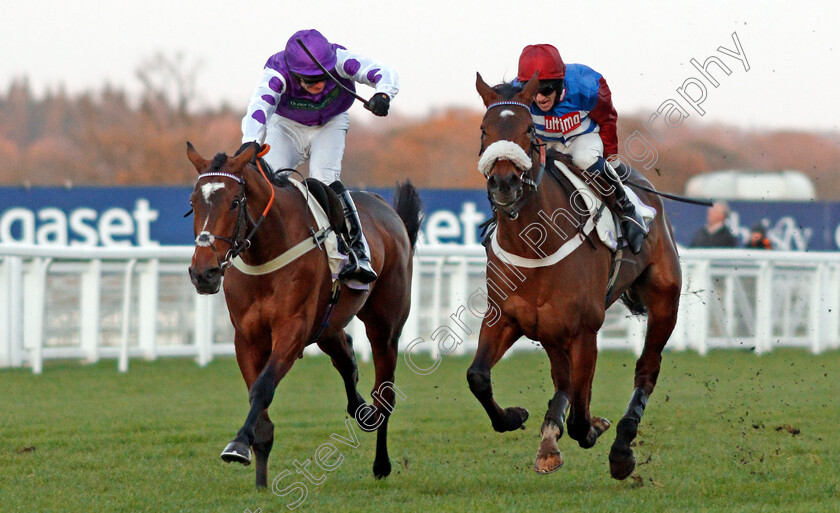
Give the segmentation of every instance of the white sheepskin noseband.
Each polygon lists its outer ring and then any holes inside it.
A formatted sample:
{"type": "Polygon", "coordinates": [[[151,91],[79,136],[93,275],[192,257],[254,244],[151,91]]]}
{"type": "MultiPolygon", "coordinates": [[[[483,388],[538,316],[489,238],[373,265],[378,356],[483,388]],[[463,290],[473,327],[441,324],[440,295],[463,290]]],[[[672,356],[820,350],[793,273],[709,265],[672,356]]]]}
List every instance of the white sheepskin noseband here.
{"type": "Polygon", "coordinates": [[[488,146],[478,162],[478,170],[486,176],[490,173],[497,160],[510,160],[519,170],[526,171],[532,167],[532,162],[530,158],[522,148],[517,144],[511,141],[505,140],[499,140],[488,146]]]}

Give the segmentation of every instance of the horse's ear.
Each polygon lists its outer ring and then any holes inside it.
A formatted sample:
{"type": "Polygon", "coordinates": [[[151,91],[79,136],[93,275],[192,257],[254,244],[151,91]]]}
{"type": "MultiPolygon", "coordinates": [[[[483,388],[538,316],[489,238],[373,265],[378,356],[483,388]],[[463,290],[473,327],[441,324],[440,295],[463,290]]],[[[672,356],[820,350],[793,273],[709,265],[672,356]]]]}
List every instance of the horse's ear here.
{"type": "Polygon", "coordinates": [[[495,91],[486,83],[477,71],[476,78],[476,88],[484,103],[486,107],[497,101],[499,99],[500,95],[495,91]]]}
{"type": "Polygon", "coordinates": [[[255,143],[251,143],[246,146],[239,154],[234,156],[230,162],[231,166],[235,169],[239,170],[244,169],[247,164],[253,161],[256,155],[258,145],[255,143]]]}
{"type": "Polygon", "coordinates": [[[205,159],[200,155],[189,141],[187,143],[187,157],[195,167],[195,168],[198,173],[202,173],[210,164],[210,161],[205,159]]]}
{"type": "Polygon", "coordinates": [[[524,104],[530,105],[533,101],[536,96],[539,86],[538,72],[536,71],[528,82],[524,84],[522,91],[517,95],[524,104]]]}

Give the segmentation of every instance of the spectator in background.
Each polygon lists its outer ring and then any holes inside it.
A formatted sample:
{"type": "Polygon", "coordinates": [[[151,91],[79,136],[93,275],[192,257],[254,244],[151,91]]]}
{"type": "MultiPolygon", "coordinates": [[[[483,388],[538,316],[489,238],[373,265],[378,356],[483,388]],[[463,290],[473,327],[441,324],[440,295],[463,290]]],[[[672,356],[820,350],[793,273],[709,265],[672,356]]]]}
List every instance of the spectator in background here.
{"type": "Polygon", "coordinates": [[[771,241],[767,238],[766,229],[763,224],[759,222],[753,225],[750,232],[750,237],[746,245],[746,248],[753,249],[773,249],[771,241]]]}
{"type": "Polygon", "coordinates": [[[716,202],[707,210],[707,224],[697,232],[691,242],[690,247],[696,248],[703,247],[736,247],[739,245],[737,240],[730,230],[726,222],[729,215],[729,209],[727,203],[722,202],[716,202]]]}

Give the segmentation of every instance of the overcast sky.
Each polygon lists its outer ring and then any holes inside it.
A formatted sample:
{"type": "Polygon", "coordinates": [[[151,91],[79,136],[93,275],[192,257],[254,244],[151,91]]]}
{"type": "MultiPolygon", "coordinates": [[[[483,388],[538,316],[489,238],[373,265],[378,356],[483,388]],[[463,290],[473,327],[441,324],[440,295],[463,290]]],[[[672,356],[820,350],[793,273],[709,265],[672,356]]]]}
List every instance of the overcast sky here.
{"type": "MultiPolygon", "coordinates": [[[[160,51],[172,56],[180,52],[189,66],[200,65],[197,72],[198,105],[212,105],[223,100],[244,110],[267,58],[283,48],[288,37],[299,28],[318,28],[327,38],[355,52],[392,65],[400,75],[402,89],[392,106],[394,112],[420,116],[447,106],[483,107],[474,87],[476,70],[491,84],[515,76],[518,57],[523,45],[542,42],[556,45],[566,62],[582,62],[602,73],[610,85],[618,113],[651,114],[668,98],[681,103],[693,120],[720,122],[745,128],[825,130],[840,131],[840,33],[837,22],[840,6],[837,2],[744,1],[738,2],[615,1],[605,2],[543,2],[438,0],[375,2],[323,0],[313,2],[206,0],[151,0],[120,2],[99,0],[5,1],[0,18],[0,90],[5,92],[13,79],[26,76],[38,94],[63,84],[69,93],[102,88],[106,82],[135,93],[141,89],[135,72],[142,62],[160,51]],[[689,61],[693,58],[702,64],[714,54],[732,71],[728,76],[715,65],[708,68],[719,85],[715,89],[689,61]],[[703,94],[693,77],[707,89],[701,116],[676,91],[688,80],[687,95],[697,98],[703,94]],[[736,52],[735,32],[750,67],[718,50],[719,46],[736,52]]],[[[352,113],[358,118],[367,115],[358,105],[352,113]]],[[[363,96],[373,92],[360,85],[363,96]]]]}

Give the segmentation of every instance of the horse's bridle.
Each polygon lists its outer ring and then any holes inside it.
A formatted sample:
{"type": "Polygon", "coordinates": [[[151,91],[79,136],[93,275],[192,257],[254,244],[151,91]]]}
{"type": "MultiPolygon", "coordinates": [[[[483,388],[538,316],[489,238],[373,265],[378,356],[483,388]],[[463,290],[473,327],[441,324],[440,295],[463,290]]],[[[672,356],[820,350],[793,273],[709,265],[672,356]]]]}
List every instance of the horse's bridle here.
{"type": "Polygon", "coordinates": [[[271,196],[266,207],[257,221],[253,220],[247,210],[246,205],[247,199],[245,193],[245,180],[239,176],[228,173],[216,171],[207,172],[199,175],[198,180],[212,176],[220,176],[235,180],[239,185],[239,193],[236,201],[238,205],[237,219],[231,236],[227,237],[218,236],[205,231],[200,233],[195,240],[195,246],[200,247],[211,247],[215,254],[223,273],[226,269],[232,265],[232,260],[245,251],[250,248],[252,238],[264,220],[274,201],[274,190],[261,165],[257,164],[258,169],[271,187],[271,196]],[[228,244],[229,248],[223,259],[218,258],[219,253],[214,244],[215,240],[221,240],[228,244]],[[247,236],[243,236],[247,218],[253,226],[247,236]]]}
{"type": "Polygon", "coordinates": [[[235,201],[238,206],[237,219],[232,234],[228,237],[219,236],[206,231],[201,232],[195,239],[195,245],[198,247],[210,247],[214,252],[220,267],[223,271],[231,265],[231,260],[236,256],[246,250],[250,247],[250,237],[243,239],[243,229],[247,215],[245,189],[245,183],[243,179],[235,175],[222,172],[208,172],[199,175],[198,180],[203,178],[217,176],[229,178],[235,180],[239,185],[239,194],[235,201]],[[215,245],[215,240],[220,240],[228,244],[229,248],[223,259],[219,258],[219,252],[215,245]]]}
{"type": "MultiPolygon", "coordinates": [[[[527,190],[513,203],[506,205],[499,205],[493,200],[492,195],[487,194],[494,210],[501,210],[512,219],[516,219],[520,211],[536,192],[544,174],[545,168],[545,144],[536,137],[536,130],[533,121],[528,128],[530,140],[530,146],[527,154],[533,163],[529,169],[523,169],[516,165],[514,166],[519,172],[518,177],[527,190]],[[538,154],[539,169],[535,178],[531,178],[528,173],[538,166],[534,163],[534,153],[538,154]]],[[[522,102],[510,100],[495,102],[487,107],[487,111],[493,108],[507,105],[523,107],[527,110],[530,118],[530,107],[522,102]]],[[[480,156],[485,152],[485,133],[482,129],[480,156]]],[[[492,173],[492,166],[485,176],[488,181],[492,173]]]]}

